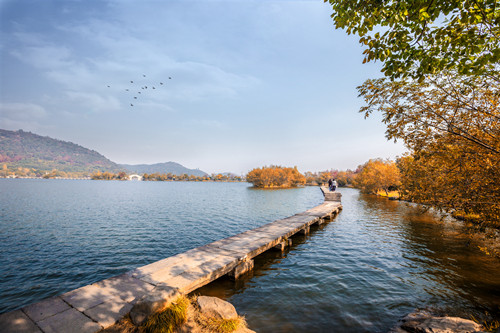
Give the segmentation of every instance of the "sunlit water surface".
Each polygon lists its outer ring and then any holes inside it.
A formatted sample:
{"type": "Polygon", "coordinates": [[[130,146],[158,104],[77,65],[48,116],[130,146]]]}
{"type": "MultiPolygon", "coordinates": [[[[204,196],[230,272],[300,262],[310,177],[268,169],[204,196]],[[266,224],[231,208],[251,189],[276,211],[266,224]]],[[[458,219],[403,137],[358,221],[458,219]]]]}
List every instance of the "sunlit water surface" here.
{"type": "MultiPolygon", "coordinates": [[[[488,312],[495,318],[500,319],[500,262],[479,252],[476,244],[469,242],[460,225],[437,221],[436,217],[400,202],[360,194],[357,190],[341,189],[344,209],[334,221],[313,230],[309,236],[295,236],[293,247],[283,253],[270,251],[256,258],[254,271],[236,282],[223,278],[195,292],[227,298],[246,317],[250,327],[259,332],[386,332],[403,315],[419,307],[453,315],[478,316],[488,312]]],[[[104,279],[152,262],[314,207],[324,201],[318,187],[269,191],[252,189],[244,183],[136,182],[58,180],[0,180],[0,313],[104,279]]]]}

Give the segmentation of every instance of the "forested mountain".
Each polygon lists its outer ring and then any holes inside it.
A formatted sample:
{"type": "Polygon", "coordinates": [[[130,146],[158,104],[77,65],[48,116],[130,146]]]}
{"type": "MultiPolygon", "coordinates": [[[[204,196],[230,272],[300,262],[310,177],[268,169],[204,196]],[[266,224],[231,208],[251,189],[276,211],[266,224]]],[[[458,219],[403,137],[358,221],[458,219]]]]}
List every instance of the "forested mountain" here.
{"type": "Polygon", "coordinates": [[[85,172],[106,171],[115,172],[123,170],[120,166],[95,151],[88,149],[76,144],[38,135],[20,130],[16,131],[4,130],[0,129],[0,165],[5,165],[10,169],[23,168],[34,169],[44,171],[50,171],[55,169],[65,172],[85,172]]]}
{"type": "Polygon", "coordinates": [[[42,136],[21,130],[16,131],[12,131],[0,129],[0,167],[6,166],[10,171],[15,171],[19,168],[25,169],[24,173],[28,173],[28,169],[40,171],[42,175],[46,172],[54,170],[65,172],[90,174],[98,171],[105,172],[116,172],[125,171],[131,173],[146,174],[166,174],[170,173],[177,176],[185,174],[201,177],[205,176],[207,173],[198,169],[190,169],[185,167],[178,163],[172,162],[160,163],[148,165],[144,164],[132,165],[120,165],[113,162],[97,152],[73,143],[42,136]]]}
{"type": "Polygon", "coordinates": [[[149,165],[145,164],[131,165],[125,164],[121,164],[120,166],[130,172],[141,174],[154,174],[152,173],[166,174],[171,173],[178,176],[184,174],[192,175],[201,177],[207,174],[207,173],[198,169],[189,169],[185,167],[178,163],[172,162],[166,162],[164,163],[151,164],[149,165]]]}

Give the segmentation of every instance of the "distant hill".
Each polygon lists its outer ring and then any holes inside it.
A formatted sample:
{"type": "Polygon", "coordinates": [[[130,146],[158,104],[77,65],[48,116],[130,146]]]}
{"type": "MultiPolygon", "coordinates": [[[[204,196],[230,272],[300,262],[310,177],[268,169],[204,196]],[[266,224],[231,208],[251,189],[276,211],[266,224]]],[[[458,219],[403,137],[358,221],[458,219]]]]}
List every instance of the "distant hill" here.
{"type": "Polygon", "coordinates": [[[7,165],[10,169],[20,167],[48,171],[55,169],[66,172],[88,172],[103,171],[116,172],[124,170],[118,165],[97,152],[73,143],[42,136],[20,130],[16,131],[4,130],[0,129],[0,165],[7,165]]]}
{"type": "Polygon", "coordinates": [[[154,173],[165,174],[171,173],[178,176],[184,174],[192,175],[197,176],[203,176],[207,174],[207,173],[198,169],[190,169],[185,167],[178,163],[174,162],[164,162],[166,163],[146,164],[131,165],[125,164],[121,164],[120,166],[130,172],[141,174],[145,173],[150,174],[154,173]]]}

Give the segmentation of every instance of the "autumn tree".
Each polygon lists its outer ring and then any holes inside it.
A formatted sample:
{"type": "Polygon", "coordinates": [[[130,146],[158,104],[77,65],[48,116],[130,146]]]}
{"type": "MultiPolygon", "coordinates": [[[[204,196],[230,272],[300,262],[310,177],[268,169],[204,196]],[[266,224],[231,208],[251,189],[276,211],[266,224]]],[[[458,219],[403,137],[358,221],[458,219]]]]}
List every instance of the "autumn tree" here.
{"type": "Polygon", "coordinates": [[[116,179],[121,180],[128,180],[128,175],[123,171],[119,172],[116,176],[116,179]]]}
{"type": "Polygon", "coordinates": [[[368,116],[374,111],[380,111],[387,128],[386,135],[388,139],[402,139],[410,150],[411,155],[400,159],[398,163],[402,173],[402,192],[407,199],[447,210],[462,211],[468,214],[476,214],[483,220],[497,225],[500,220],[500,83],[493,78],[481,77],[467,77],[449,74],[443,74],[425,78],[422,82],[400,82],[384,80],[368,80],[359,90],[367,105],[360,110],[368,116]]]}
{"type": "Polygon", "coordinates": [[[287,167],[275,166],[266,167],[258,168],[252,170],[248,173],[246,177],[247,181],[251,183],[256,187],[266,188],[281,187],[294,187],[306,184],[306,179],[297,169],[297,167],[291,168],[287,167]]]}
{"type": "Polygon", "coordinates": [[[395,1],[353,0],[354,1],[323,0],[329,2],[333,9],[332,17],[336,28],[345,29],[348,34],[356,34],[360,37],[359,42],[366,47],[364,51],[365,56],[363,62],[379,60],[383,63],[382,72],[392,79],[403,77],[421,78],[428,74],[436,74],[443,71],[454,70],[460,74],[487,74],[498,73],[495,66],[500,59],[500,3],[496,0],[459,0],[443,1],[427,0],[411,1],[407,0],[395,1]]]}
{"type": "Polygon", "coordinates": [[[13,173],[11,172],[10,172],[6,164],[3,164],[2,170],[0,172],[0,177],[6,177],[13,173]]]}
{"type": "Polygon", "coordinates": [[[115,173],[107,172],[108,171],[103,172],[97,171],[91,175],[91,179],[94,180],[111,180],[116,179],[117,175],[113,174],[115,173]]]}
{"type": "Polygon", "coordinates": [[[322,171],[324,172],[320,172],[318,179],[319,179],[318,183],[321,184],[329,183],[328,182],[328,180],[333,177],[332,176],[330,171],[322,171]]]}
{"type": "Polygon", "coordinates": [[[308,171],[304,173],[304,176],[306,180],[306,184],[311,185],[317,185],[318,183],[317,178],[317,174],[316,174],[312,172],[308,171]]]}
{"type": "Polygon", "coordinates": [[[353,185],[353,181],[355,177],[355,173],[351,170],[347,170],[343,171],[340,171],[337,173],[336,180],[338,184],[340,187],[351,186],[353,185]]]}
{"type": "Polygon", "coordinates": [[[44,180],[45,179],[49,179],[58,177],[65,178],[67,177],[67,174],[65,172],[55,169],[54,169],[50,172],[48,172],[43,175],[44,180]]]}
{"type": "Polygon", "coordinates": [[[417,150],[431,142],[438,140],[446,134],[450,139],[470,144],[485,152],[496,154],[500,154],[500,113],[498,108],[500,101],[500,86],[499,81],[482,77],[465,77],[449,74],[443,74],[429,77],[423,82],[390,81],[385,79],[367,80],[358,90],[366,103],[360,110],[367,117],[374,111],[380,111],[383,115],[383,122],[387,125],[386,138],[391,139],[402,139],[409,148],[417,150]]]}
{"type": "Polygon", "coordinates": [[[500,217],[499,199],[500,149],[500,115],[498,110],[500,91],[499,61],[500,57],[500,1],[492,0],[435,1],[431,0],[411,1],[341,1],[329,0],[334,12],[332,16],[336,26],[360,37],[360,43],[366,47],[364,62],[378,60],[382,62],[386,79],[369,80],[357,88],[367,104],[361,110],[367,117],[374,111],[380,111],[387,128],[386,135],[388,139],[403,140],[409,149],[409,154],[398,161],[402,181],[401,190],[407,199],[439,208],[467,214],[476,214],[480,220],[499,225],[500,217]]]}
{"type": "Polygon", "coordinates": [[[432,151],[422,150],[413,155],[400,158],[397,163],[402,175],[402,196],[409,200],[445,210],[463,216],[473,217],[476,222],[487,224],[500,228],[500,208],[498,198],[500,198],[500,175],[498,171],[498,163],[495,168],[488,159],[483,161],[479,155],[471,154],[469,159],[460,158],[463,153],[461,148],[451,145],[433,146],[432,151]]]}
{"type": "Polygon", "coordinates": [[[401,185],[400,178],[400,174],[395,162],[391,161],[385,161],[381,159],[371,159],[360,168],[361,170],[355,177],[353,182],[355,187],[360,188],[363,192],[376,194],[379,190],[383,190],[388,194],[390,188],[397,188],[401,185]]]}

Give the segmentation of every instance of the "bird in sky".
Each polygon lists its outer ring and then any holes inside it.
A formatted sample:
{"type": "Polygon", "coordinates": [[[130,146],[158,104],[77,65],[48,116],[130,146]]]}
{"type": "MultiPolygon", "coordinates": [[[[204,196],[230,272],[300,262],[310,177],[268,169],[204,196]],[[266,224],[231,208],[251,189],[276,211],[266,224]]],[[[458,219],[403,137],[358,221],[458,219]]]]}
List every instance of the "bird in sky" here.
{"type": "MultiPolygon", "coordinates": [[[[165,82],[149,82],[150,86],[149,87],[150,92],[146,91],[142,94],[141,90],[148,90],[147,82],[148,83],[146,74],[139,74],[139,82],[137,84],[143,83],[145,85],[141,86],[141,89],[135,94],[130,93],[135,89],[135,85],[137,80],[129,80],[130,84],[134,85],[134,88],[126,88],[123,90],[132,94],[130,95],[126,94],[127,98],[134,97],[130,102],[141,101],[145,98],[150,96],[153,97],[153,95],[150,95],[154,92],[151,90],[155,90],[155,94],[157,89],[160,94],[163,88],[164,88],[165,82]],[[157,84],[154,87],[153,84],[157,84]],[[140,75],[142,75],[142,79],[141,77],[140,75]]],[[[107,88],[111,88],[111,84],[105,84],[107,88]]],[[[130,103],[130,107],[134,107],[134,103],[130,103]]],[[[173,78],[170,76],[166,77],[170,80],[173,78]]]]}

